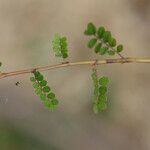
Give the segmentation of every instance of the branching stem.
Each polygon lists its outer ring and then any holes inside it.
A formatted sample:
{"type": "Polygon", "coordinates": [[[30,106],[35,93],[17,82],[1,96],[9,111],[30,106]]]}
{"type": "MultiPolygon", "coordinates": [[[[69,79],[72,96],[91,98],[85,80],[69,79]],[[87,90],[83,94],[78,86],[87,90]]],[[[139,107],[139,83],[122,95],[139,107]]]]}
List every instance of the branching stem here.
{"type": "Polygon", "coordinates": [[[64,62],[57,64],[44,66],[42,67],[36,67],[28,69],[21,70],[9,72],[1,72],[0,75],[0,79],[13,76],[21,75],[29,73],[33,73],[35,70],[44,71],[65,67],[80,65],[101,65],[105,64],[120,63],[122,64],[127,63],[150,63],[150,58],[145,59],[143,58],[114,58],[116,59],[112,59],[96,60],[83,61],[73,62],[64,62]]]}

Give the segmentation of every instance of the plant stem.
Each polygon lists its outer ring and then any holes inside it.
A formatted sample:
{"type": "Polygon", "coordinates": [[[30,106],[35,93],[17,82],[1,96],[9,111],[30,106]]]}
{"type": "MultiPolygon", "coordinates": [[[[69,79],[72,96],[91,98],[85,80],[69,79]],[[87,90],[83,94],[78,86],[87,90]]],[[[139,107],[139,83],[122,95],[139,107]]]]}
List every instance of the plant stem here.
{"type": "Polygon", "coordinates": [[[95,60],[82,61],[74,62],[64,62],[57,64],[51,65],[40,67],[36,67],[28,69],[20,70],[9,72],[1,72],[0,75],[0,79],[12,76],[22,75],[23,74],[32,73],[36,70],[42,71],[46,71],[48,70],[60,68],[65,67],[80,65],[101,65],[105,64],[120,63],[122,64],[127,63],[150,63],[150,58],[145,59],[143,58],[116,58],[114,59],[95,60]]]}

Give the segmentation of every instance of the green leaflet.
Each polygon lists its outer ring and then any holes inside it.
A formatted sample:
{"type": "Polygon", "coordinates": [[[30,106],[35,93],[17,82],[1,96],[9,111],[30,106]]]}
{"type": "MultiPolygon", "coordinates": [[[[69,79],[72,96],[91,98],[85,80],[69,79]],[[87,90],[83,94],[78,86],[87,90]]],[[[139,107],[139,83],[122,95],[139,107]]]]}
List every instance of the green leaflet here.
{"type": "Polygon", "coordinates": [[[94,48],[95,53],[102,55],[110,55],[110,56],[114,55],[123,51],[123,45],[119,44],[120,45],[117,45],[117,41],[116,40],[112,35],[110,31],[108,31],[102,26],[99,27],[98,30],[96,28],[94,24],[93,23],[89,23],[87,26],[87,28],[84,33],[84,34],[90,36],[88,35],[93,36],[95,37],[91,37],[93,38],[89,40],[88,45],[87,43],[88,48],[94,48]],[[98,44],[95,43],[99,42],[98,43],[98,44]]]}
{"type": "Polygon", "coordinates": [[[101,38],[102,38],[104,33],[105,33],[105,28],[103,27],[99,27],[97,33],[98,37],[101,38]]]}
{"type": "Polygon", "coordinates": [[[98,43],[95,48],[95,53],[96,53],[100,52],[102,45],[101,43],[98,43]]]}
{"type": "Polygon", "coordinates": [[[30,77],[30,81],[33,82],[37,81],[36,80],[35,77],[30,77]]]}
{"type": "Polygon", "coordinates": [[[117,46],[117,51],[118,53],[123,51],[123,44],[122,46],[121,44],[117,46]]]}
{"type": "Polygon", "coordinates": [[[92,39],[88,42],[88,46],[89,48],[93,48],[95,45],[97,41],[97,39],[95,38],[93,39],[92,39]]]}
{"type": "Polygon", "coordinates": [[[55,98],[55,94],[51,92],[47,95],[48,98],[53,99],[55,98]]]}
{"type": "Polygon", "coordinates": [[[96,113],[103,111],[107,108],[107,89],[108,83],[109,81],[107,77],[101,77],[99,80],[97,74],[97,70],[94,68],[92,71],[92,75],[91,75],[93,82],[94,88],[93,103],[93,109],[94,113],[98,114],[96,113]]]}
{"type": "Polygon", "coordinates": [[[105,31],[103,35],[102,36],[104,42],[108,42],[111,38],[111,33],[109,31],[105,31]]]}
{"type": "Polygon", "coordinates": [[[67,58],[68,56],[68,49],[67,38],[65,37],[61,37],[57,32],[57,35],[56,33],[52,42],[53,51],[54,51],[56,57],[58,57],[67,58]]]}
{"type": "Polygon", "coordinates": [[[115,47],[116,45],[116,39],[112,37],[111,37],[108,42],[108,43],[111,47],[115,47]]]}
{"type": "Polygon", "coordinates": [[[99,102],[97,108],[98,106],[98,110],[101,111],[105,110],[107,108],[107,104],[105,103],[99,102]]]}
{"type": "Polygon", "coordinates": [[[0,62],[0,68],[2,66],[2,62],[0,62]]]}
{"type": "Polygon", "coordinates": [[[47,82],[48,81],[44,80],[44,76],[38,71],[36,71],[35,70],[34,75],[33,77],[30,77],[30,80],[33,84],[33,86],[35,90],[35,92],[40,98],[43,102],[45,106],[53,111],[53,110],[57,108],[58,102],[58,100],[56,98],[54,93],[53,92],[52,93],[50,88],[47,84],[47,82]]]}
{"type": "Polygon", "coordinates": [[[41,85],[39,86],[46,86],[47,85],[47,81],[46,80],[42,80],[39,84],[41,85]]]}
{"type": "Polygon", "coordinates": [[[99,89],[99,94],[101,95],[105,95],[107,92],[107,87],[105,86],[100,86],[99,89]]]}
{"type": "Polygon", "coordinates": [[[43,86],[43,92],[48,93],[50,91],[50,87],[49,86],[45,86],[44,88],[43,86]]]}
{"type": "Polygon", "coordinates": [[[115,53],[113,50],[109,50],[107,51],[108,55],[112,56],[116,54],[115,53]]]}
{"type": "Polygon", "coordinates": [[[107,86],[109,82],[109,81],[108,77],[101,77],[99,80],[99,84],[103,86],[107,86]]]}
{"type": "Polygon", "coordinates": [[[106,54],[107,50],[108,52],[108,47],[101,47],[99,51],[99,54],[102,55],[106,54]]]}
{"type": "Polygon", "coordinates": [[[85,35],[92,36],[90,35],[95,35],[96,31],[96,28],[94,24],[92,23],[88,23],[87,28],[84,33],[85,35]]]}

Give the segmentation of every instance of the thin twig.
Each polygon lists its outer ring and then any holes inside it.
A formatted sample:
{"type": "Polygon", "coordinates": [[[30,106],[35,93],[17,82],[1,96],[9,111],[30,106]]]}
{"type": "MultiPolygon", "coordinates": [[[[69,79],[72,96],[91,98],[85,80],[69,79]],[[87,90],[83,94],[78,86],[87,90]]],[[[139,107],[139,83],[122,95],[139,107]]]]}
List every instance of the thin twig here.
{"type": "Polygon", "coordinates": [[[46,71],[48,70],[60,68],[65,67],[80,65],[95,65],[95,61],[96,63],[96,65],[110,64],[115,63],[122,63],[120,64],[129,63],[150,63],[150,58],[146,59],[142,58],[123,58],[125,59],[119,58],[115,58],[117,59],[112,59],[98,60],[94,61],[96,60],[83,61],[75,62],[64,62],[57,64],[51,65],[40,67],[36,67],[28,69],[21,70],[9,72],[1,72],[0,75],[0,79],[12,76],[15,76],[25,74],[32,73],[36,70],[42,71],[46,71]]]}

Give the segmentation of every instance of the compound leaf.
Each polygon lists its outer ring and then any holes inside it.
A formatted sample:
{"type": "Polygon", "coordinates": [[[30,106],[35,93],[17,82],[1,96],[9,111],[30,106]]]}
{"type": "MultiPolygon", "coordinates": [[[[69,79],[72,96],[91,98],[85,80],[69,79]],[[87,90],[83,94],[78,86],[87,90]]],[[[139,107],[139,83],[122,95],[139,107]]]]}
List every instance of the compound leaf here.
{"type": "Polygon", "coordinates": [[[98,79],[97,74],[97,70],[94,68],[93,68],[91,77],[92,77],[94,87],[94,91],[93,102],[93,109],[95,113],[96,111],[96,106],[95,105],[97,104],[98,100],[99,90],[98,79]]]}
{"type": "Polygon", "coordinates": [[[67,58],[68,56],[68,49],[67,38],[65,37],[61,37],[57,32],[57,35],[56,33],[52,42],[53,51],[54,51],[56,57],[58,57],[67,58]]]}
{"type": "Polygon", "coordinates": [[[38,96],[39,94],[40,99],[43,101],[45,106],[53,110],[54,110],[55,107],[55,110],[58,104],[58,100],[55,98],[55,94],[49,91],[51,90],[49,86],[48,87],[47,82],[48,81],[44,80],[44,76],[38,71],[34,71],[34,77],[30,77],[30,80],[33,84],[34,89],[35,87],[35,92],[38,96]]]}
{"type": "Polygon", "coordinates": [[[95,53],[100,53],[98,54],[103,55],[107,54],[111,56],[116,54],[122,52],[123,48],[123,44],[122,46],[121,44],[117,46],[117,42],[115,38],[112,36],[110,31],[104,30],[106,29],[102,26],[99,27],[97,31],[96,30],[96,28],[94,24],[93,23],[89,23],[87,26],[87,28],[85,32],[86,35],[92,35],[95,37],[93,38],[89,41],[87,45],[88,45],[89,48],[92,48],[95,46],[95,49],[94,48],[95,53]],[[99,43],[96,46],[94,45],[96,44],[99,39],[99,43]],[[95,30],[96,31],[96,35],[95,32],[95,30]]]}

